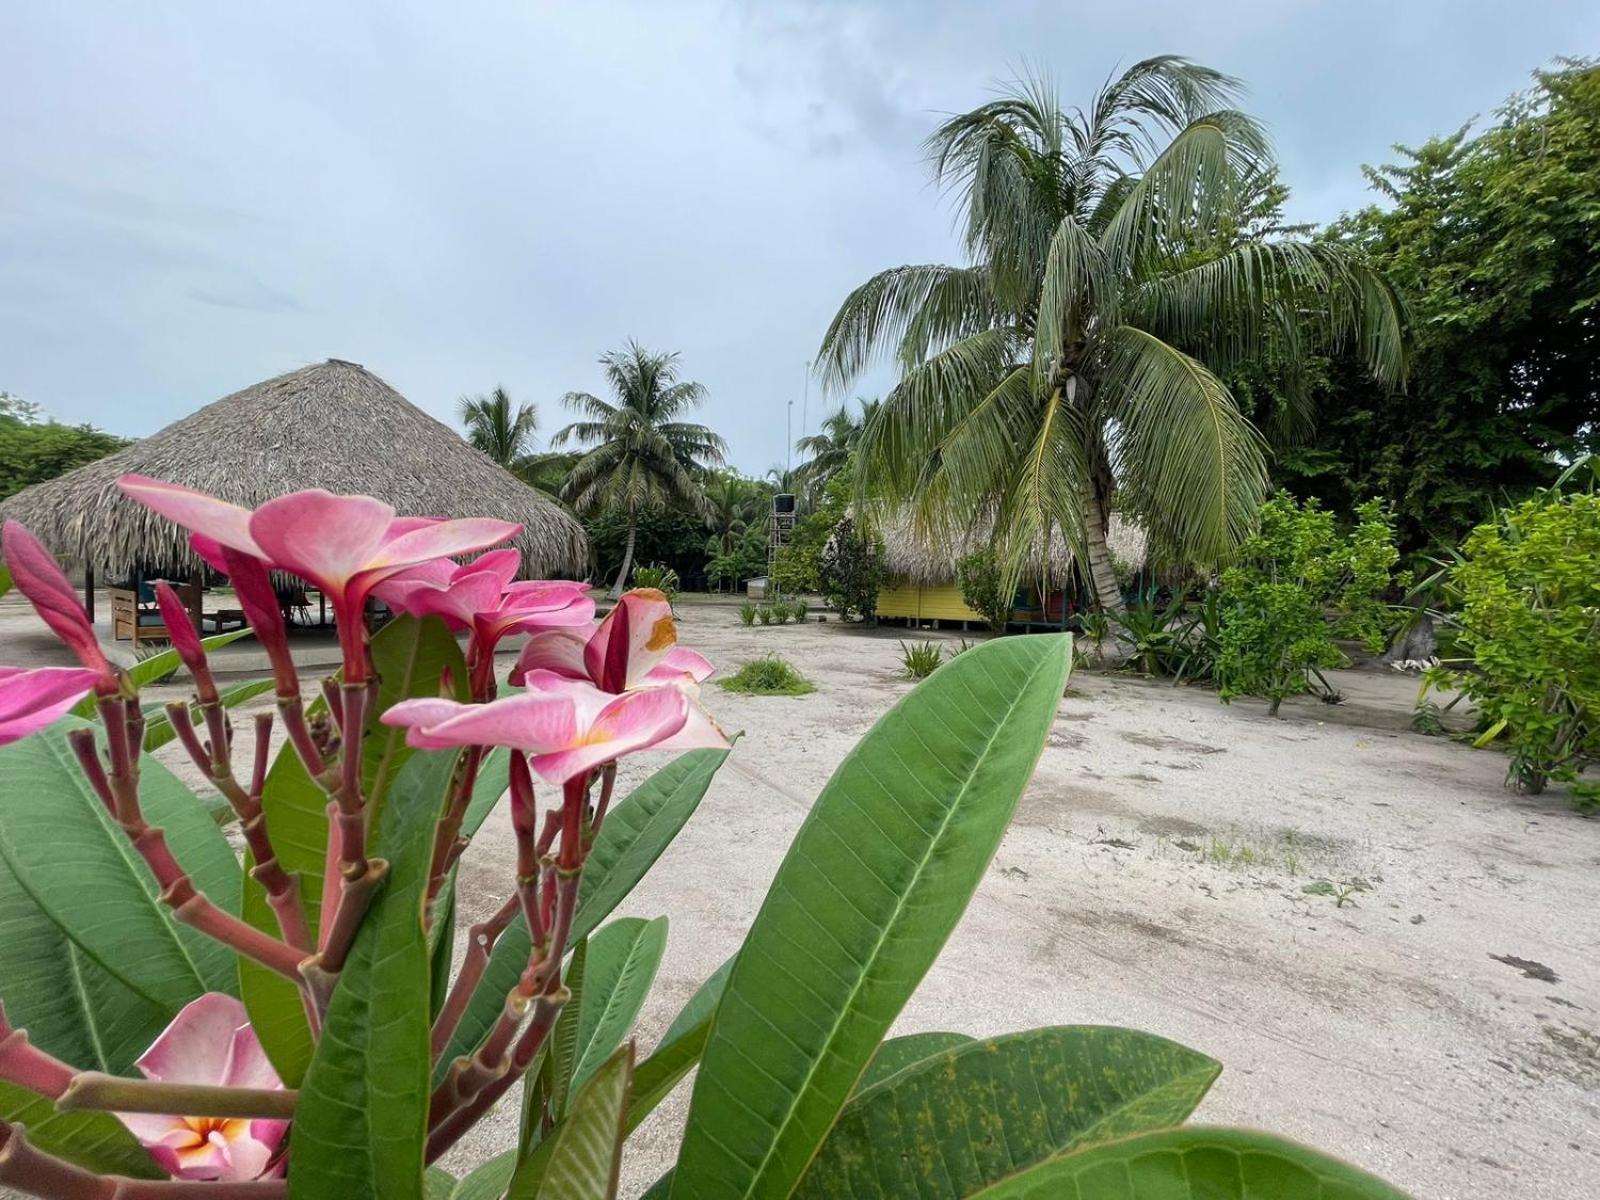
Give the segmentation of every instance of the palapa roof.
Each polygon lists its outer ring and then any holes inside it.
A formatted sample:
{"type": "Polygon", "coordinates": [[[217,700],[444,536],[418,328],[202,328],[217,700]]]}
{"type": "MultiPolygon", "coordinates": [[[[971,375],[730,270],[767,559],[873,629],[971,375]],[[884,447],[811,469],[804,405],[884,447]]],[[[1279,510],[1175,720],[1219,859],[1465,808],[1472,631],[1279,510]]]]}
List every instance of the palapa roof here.
{"type": "Polygon", "coordinates": [[[136,473],[188,486],[250,508],[286,492],[311,488],[373,496],[393,506],[400,515],[458,518],[480,516],[520,522],[524,528],[510,543],[522,552],[524,573],[536,578],[587,572],[588,548],[582,526],[557,503],[504,470],[450,428],[413,405],[381,379],[358,364],[331,359],[253,385],[214,402],[119,451],[0,502],[0,517],[20,520],[58,556],[122,577],[143,566],[185,570],[199,565],[182,528],[122,495],[115,482],[121,474],[136,473]]]}
{"type": "MultiPolygon", "coordinates": [[[[972,552],[993,546],[990,519],[979,519],[958,533],[920,534],[907,513],[901,512],[879,523],[878,530],[883,543],[885,568],[889,576],[922,586],[935,586],[956,581],[958,562],[972,552]]],[[[1147,557],[1147,535],[1142,528],[1113,512],[1108,530],[1108,550],[1120,561],[1142,567],[1147,557]]],[[[1073,564],[1073,554],[1065,539],[1057,531],[1049,541],[1048,576],[1055,581],[1067,580],[1073,564]]],[[[1045,556],[1037,543],[1031,548],[1024,576],[1035,581],[1045,574],[1045,556]]]]}

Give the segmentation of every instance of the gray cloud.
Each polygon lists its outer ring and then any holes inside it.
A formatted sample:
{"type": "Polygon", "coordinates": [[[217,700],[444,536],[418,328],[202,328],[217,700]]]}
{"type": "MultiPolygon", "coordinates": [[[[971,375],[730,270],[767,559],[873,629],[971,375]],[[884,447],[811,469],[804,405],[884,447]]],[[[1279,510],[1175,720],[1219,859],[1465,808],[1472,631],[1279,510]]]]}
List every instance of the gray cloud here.
{"type": "MultiPolygon", "coordinates": [[[[1170,0],[1097,8],[1007,0],[646,4],[329,6],[300,0],[243,9],[188,0],[156,7],[22,0],[0,7],[0,41],[11,50],[0,144],[0,385],[64,418],[140,434],[249,382],[329,355],[362,361],[447,420],[458,395],[500,383],[541,407],[547,434],[561,422],[560,394],[602,386],[594,357],[628,337],[682,352],[686,371],[711,389],[705,417],[728,434],[737,464],[756,473],[784,458],[787,402],[813,426],[825,405],[804,368],[841,297],[875,270],[900,263],[957,259],[950,209],[929,187],[920,144],[942,114],[975,105],[1026,60],[1051,71],[1069,101],[1087,96],[1120,63],[1174,49],[1246,78],[1253,107],[1272,127],[1298,218],[1323,219],[1367,201],[1358,166],[1491,109],[1551,55],[1600,49],[1600,10],[1573,1],[1522,5],[1514,16],[1488,0],[1364,0],[1339,6],[1263,0],[1201,6],[1170,0]]],[[[882,372],[862,381],[864,395],[890,382],[882,372]]]]}

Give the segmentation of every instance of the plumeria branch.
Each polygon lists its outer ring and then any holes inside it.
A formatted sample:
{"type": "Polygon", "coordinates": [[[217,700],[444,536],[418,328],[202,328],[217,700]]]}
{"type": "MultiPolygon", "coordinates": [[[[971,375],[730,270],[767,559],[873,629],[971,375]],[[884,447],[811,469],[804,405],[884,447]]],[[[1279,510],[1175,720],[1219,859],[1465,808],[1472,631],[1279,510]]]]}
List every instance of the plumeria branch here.
{"type": "Polygon", "coordinates": [[[97,1072],[78,1073],[56,1101],[60,1109],[164,1114],[182,1113],[197,1117],[293,1119],[299,1094],[293,1089],[268,1089],[131,1079],[97,1072]]]}
{"type": "Polygon", "coordinates": [[[0,1121],[0,1185],[46,1200],[186,1200],[207,1196],[220,1200],[279,1200],[287,1195],[286,1180],[259,1180],[247,1182],[205,1182],[182,1180],[137,1180],[119,1176],[99,1176],[38,1149],[27,1140],[23,1126],[0,1121]]]}

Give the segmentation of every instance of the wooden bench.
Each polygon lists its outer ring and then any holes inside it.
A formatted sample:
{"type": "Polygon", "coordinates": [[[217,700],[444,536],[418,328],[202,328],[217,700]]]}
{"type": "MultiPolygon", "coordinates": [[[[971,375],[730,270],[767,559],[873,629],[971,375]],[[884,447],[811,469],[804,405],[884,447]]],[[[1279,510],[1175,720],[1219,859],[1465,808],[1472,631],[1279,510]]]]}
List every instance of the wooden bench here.
{"type": "MultiPolygon", "coordinates": [[[[113,634],[116,640],[131,640],[135,649],[145,642],[169,642],[171,638],[158,607],[153,601],[140,603],[139,592],[133,588],[110,588],[113,634]]],[[[197,585],[193,583],[179,584],[173,582],[172,586],[188,611],[194,611],[198,606],[197,585]]]]}

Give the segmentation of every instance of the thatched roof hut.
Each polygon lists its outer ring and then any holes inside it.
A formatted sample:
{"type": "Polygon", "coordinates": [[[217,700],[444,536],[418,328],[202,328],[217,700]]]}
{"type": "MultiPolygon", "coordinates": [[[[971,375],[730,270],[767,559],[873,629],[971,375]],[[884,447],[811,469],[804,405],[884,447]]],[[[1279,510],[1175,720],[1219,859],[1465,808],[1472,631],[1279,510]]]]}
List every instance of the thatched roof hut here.
{"type": "MultiPolygon", "coordinates": [[[[970,553],[992,545],[991,521],[978,520],[957,535],[935,538],[920,536],[907,515],[900,515],[880,523],[879,532],[883,542],[885,568],[889,577],[927,588],[956,581],[958,562],[970,553]]],[[[1148,538],[1142,528],[1113,513],[1108,532],[1108,548],[1116,559],[1137,567],[1146,563],[1148,538]]],[[[1048,574],[1057,586],[1069,578],[1073,560],[1072,550],[1058,533],[1049,541],[1048,574]]],[[[1024,575],[1032,582],[1044,575],[1045,558],[1040,545],[1033,546],[1024,575]]]]}
{"type": "Polygon", "coordinates": [[[115,480],[130,472],[179,483],[250,508],[284,492],[316,487],[379,498],[404,515],[448,517],[487,516],[521,523],[524,529],[512,543],[522,552],[525,573],[538,578],[586,572],[589,552],[581,525],[550,498],[520,481],[359,364],[330,359],[269,379],[223,398],[112,455],[32,487],[0,503],[0,517],[21,520],[58,556],[118,579],[146,566],[186,573],[200,566],[180,528],[121,494],[115,480]]]}

